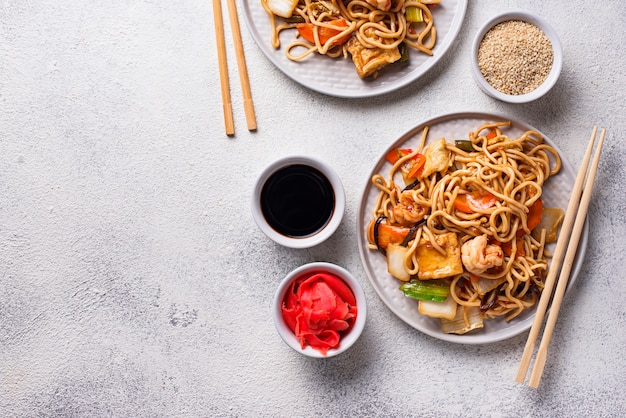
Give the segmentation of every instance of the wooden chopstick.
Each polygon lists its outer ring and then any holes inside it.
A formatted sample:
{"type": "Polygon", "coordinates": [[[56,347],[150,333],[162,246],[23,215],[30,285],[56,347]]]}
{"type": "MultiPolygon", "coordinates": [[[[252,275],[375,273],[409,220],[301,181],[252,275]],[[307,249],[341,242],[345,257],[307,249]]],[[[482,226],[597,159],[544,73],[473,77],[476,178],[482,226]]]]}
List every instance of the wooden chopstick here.
{"type": "Polygon", "coordinates": [[[223,19],[222,14],[221,0],[213,0],[214,19],[216,35],[218,59],[219,63],[219,69],[224,117],[225,129],[227,135],[230,136],[234,135],[234,123],[230,92],[225,43],[223,19]]]}
{"type": "Polygon", "coordinates": [[[539,332],[549,303],[556,278],[560,270],[564,255],[566,251],[564,268],[561,273],[555,297],[552,304],[547,326],[544,333],[529,385],[537,388],[546,360],[547,350],[565,291],[577,249],[581,233],[586,217],[589,202],[605,134],[604,128],[601,135],[593,162],[588,175],[587,171],[597,133],[597,127],[594,128],[585,155],[576,179],[555,251],[537,310],[528,338],[515,380],[520,383],[524,383],[539,332]]]}
{"type": "Polygon", "coordinates": [[[236,54],[238,69],[244,102],[243,101],[246,117],[248,130],[253,131],[257,128],[253,103],[251,93],[246,62],[241,35],[235,0],[228,0],[227,2],[229,13],[236,54]]]}
{"type": "Polygon", "coordinates": [[[601,151],[603,145],[605,134],[605,129],[603,129],[597,146],[593,161],[586,178],[584,189],[574,227],[561,273],[542,338],[537,354],[529,382],[529,386],[536,388],[538,387],[546,361],[548,348],[555,326],[560,308],[566,289],[570,274],[576,254],[581,233],[584,225],[592,191],[601,151]]]}
{"type": "Polygon", "coordinates": [[[597,129],[597,127],[594,129],[572,191],[554,254],[551,261],[550,266],[544,287],[529,334],[515,380],[520,383],[524,383],[539,332],[542,325],[543,321],[561,263],[565,253],[566,247],[573,225],[577,208],[582,191],[583,184],[588,165],[590,160],[597,129]]]}

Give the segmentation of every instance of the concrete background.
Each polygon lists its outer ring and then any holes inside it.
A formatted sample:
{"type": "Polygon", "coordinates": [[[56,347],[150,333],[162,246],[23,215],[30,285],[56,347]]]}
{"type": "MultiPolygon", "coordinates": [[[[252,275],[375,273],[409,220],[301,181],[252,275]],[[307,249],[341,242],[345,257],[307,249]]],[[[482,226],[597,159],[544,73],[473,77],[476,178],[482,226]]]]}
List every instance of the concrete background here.
{"type": "Polygon", "coordinates": [[[626,16],[622,2],[471,0],[458,40],[444,59],[426,76],[398,92],[365,100],[338,99],[315,93],[291,81],[271,64],[252,41],[240,14],[240,19],[259,131],[247,132],[225,4],[224,11],[237,136],[224,136],[211,1],[68,1],[0,2],[0,416],[69,416],[312,416],[624,416],[626,383],[625,350],[625,266],[626,188],[625,151],[626,16]],[[609,129],[589,215],[590,234],[584,267],[561,312],[540,389],[536,390],[513,382],[527,333],[496,344],[469,347],[433,340],[401,322],[380,300],[367,280],[358,255],[355,220],[366,174],[391,142],[425,118],[444,113],[470,110],[498,112],[521,118],[551,136],[575,168],[579,166],[592,127],[596,124],[609,129]],[[309,261],[332,261],[352,271],[363,283],[369,303],[368,323],[359,342],[344,355],[324,361],[302,358],[279,339],[270,316],[271,299],[279,281],[289,270],[309,261]],[[255,227],[248,204],[255,176],[274,159],[293,153],[307,153],[329,162],[343,179],[348,205],[342,226],[328,242],[309,250],[289,250],[272,243],[255,227]],[[553,25],[564,43],[565,63],[560,81],[547,96],[531,104],[507,105],[485,96],[471,79],[469,56],[472,38],[482,22],[501,11],[519,8],[539,13],[553,25]]]}

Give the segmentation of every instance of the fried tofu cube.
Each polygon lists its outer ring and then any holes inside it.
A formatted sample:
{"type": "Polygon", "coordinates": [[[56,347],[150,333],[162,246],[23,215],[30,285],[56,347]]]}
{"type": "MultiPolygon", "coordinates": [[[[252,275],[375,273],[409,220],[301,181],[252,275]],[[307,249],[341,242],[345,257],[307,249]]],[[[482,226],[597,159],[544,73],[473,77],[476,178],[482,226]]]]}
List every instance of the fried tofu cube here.
{"type": "Polygon", "coordinates": [[[346,48],[351,55],[358,75],[362,79],[371,76],[375,77],[378,75],[378,71],[387,65],[400,59],[401,55],[397,47],[392,49],[372,48],[368,48],[362,45],[354,35],[347,43],[346,48]]]}
{"type": "Polygon", "coordinates": [[[429,241],[422,237],[420,240],[416,249],[416,256],[418,263],[418,278],[422,280],[446,278],[463,272],[463,267],[461,259],[460,245],[456,233],[452,232],[434,236],[438,245],[445,250],[445,255],[441,254],[429,241]]]}

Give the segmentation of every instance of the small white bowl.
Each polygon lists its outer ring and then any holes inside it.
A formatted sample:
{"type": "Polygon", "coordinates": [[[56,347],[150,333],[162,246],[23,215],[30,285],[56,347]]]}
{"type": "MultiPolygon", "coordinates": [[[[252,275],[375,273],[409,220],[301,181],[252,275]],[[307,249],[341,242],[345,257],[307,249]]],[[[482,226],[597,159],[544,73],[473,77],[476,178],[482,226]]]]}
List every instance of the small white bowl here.
{"type": "Polygon", "coordinates": [[[346,201],[345,192],[340,178],[329,165],[315,158],[307,156],[287,156],[272,163],[258,176],[254,187],[252,197],[252,215],[259,228],[271,239],[281,245],[292,248],[309,248],[324,242],[334,233],[341,223],[345,210],[346,201]],[[273,174],[285,168],[299,165],[309,166],[320,172],[329,181],[334,193],[334,207],[325,225],[317,231],[309,235],[301,236],[293,236],[282,233],[272,227],[263,213],[261,199],[264,186],[273,174]]]}
{"type": "Polygon", "coordinates": [[[350,348],[359,338],[364,328],[367,314],[367,309],[365,295],[362,286],[352,274],[345,269],[334,264],[323,262],[313,262],[302,266],[290,272],[281,282],[275,294],[272,310],[272,314],[277,331],[286,344],[303,355],[315,358],[327,358],[335,356],[344,352],[350,348]],[[339,347],[329,350],[325,356],[320,352],[309,346],[302,348],[299,341],[283,319],[282,311],[283,301],[293,281],[303,276],[308,276],[318,272],[325,272],[330,273],[342,279],[349,287],[352,291],[355,297],[357,310],[357,318],[351,330],[346,334],[342,336],[339,347]]]}
{"type": "Polygon", "coordinates": [[[511,11],[498,14],[483,25],[474,38],[471,51],[472,55],[471,59],[473,75],[480,88],[487,94],[492,97],[505,102],[514,103],[526,103],[538,99],[547,93],[555,84],[560,76],[563,60],[562,46],[558,36],[554,29],[542,18],[534,14],[523,11],[511,11]],[[553,51],[553,61],[551,70],[543,83],[536,89],[526,94],[514,95],[508,94],[501,92],[489,84],[483,76],[479,67],[478,58],[478,52],[481,42],[488,31],[500,23],[511,20],[516,21],[523,21],[531,24],[539,28],[551,42],[553,51]]]}

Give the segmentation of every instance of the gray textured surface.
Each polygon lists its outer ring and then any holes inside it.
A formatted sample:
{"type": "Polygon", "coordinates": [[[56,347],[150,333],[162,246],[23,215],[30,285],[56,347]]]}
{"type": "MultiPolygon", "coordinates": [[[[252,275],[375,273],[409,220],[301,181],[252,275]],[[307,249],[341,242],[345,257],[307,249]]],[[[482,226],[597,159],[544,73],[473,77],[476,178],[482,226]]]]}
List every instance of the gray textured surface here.
{"type": "Polygon", "coordinates": [[[259,128],[255,134],[246,131],[233,52],[228,50],[237,133],[233,139],[224,137],[211,1],[78,1],[57,2],[0,2],[0,416],[357,416],[394,415],[453,416],[624,416],[626,383],[625,279],[626,176],[625,74],[626,15],[619,0],[604,3],[472,0],[458,42],[434,71],[402,91],[366,101],[335,99],[312,92],[288,80],[258,51],[241,22],[259,128]],[[464,346],[444,343],[425,336],[402,323],[380,301],[367,281],[357,253],[355,218],[365,175],[388,144],[420,121],[436,114],[466,110],[493,111],[520,117],[550,135],[577,168],[594,123],[609,129],[591,206],[589,244],[583,272],[563,306],[539,391],[513,382],[527,334],[494,345],[464,346]],[[361,339],[348,353],[325,362],[300,357],[281,341],[270,318],[270,302],[279,279],[296,265],[315,260],[334,262],[354,272],[364,283],[369,303],[369,319],[361,339]],[[290,153],[308,153],[330,162],[345,182],[347,213],[336,235],[320,247],[302,251],[279,248],[256,229],[248,206],[254,177],[272,160],[290,153]],[[486,97],[473,82],[469,65],[471,38],[482,22],[498,12],[518,8],[538,12],[554,25],[563,42],[565,62],[561,79],[550,94],[535,103],[509,106],[486,97]]]}

